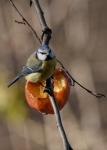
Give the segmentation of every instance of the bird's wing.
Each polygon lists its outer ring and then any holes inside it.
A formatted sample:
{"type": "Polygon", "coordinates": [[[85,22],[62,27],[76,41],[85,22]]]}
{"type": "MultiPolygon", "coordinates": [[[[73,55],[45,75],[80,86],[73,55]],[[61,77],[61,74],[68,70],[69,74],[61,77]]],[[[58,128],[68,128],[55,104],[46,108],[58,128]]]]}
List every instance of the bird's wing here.
{"type": "Polygon", "coordinates": [[[27,65],[23,67],[21,74],[24,75],[30,74],[36,72],[40,71],[42,66],[42,62],[41,62],[37,65],[39,66],[32,67],[28,67],[27,65]]]}
{"type": "Polygon", "coordinates": [[[36,58],[34,52],[28,59],[26,64],[23,68],[21,74],[25,75],[36,72],[40,71],[42,67],[42,61],[41,61],[36,58]]]}
{"type": "Polygon", "coordinates": [[[8,85],[8,87],[9,87],[22,77],[22,76],[30,74],[36,72],[40,71],[42,66],[42,62],[40,60],[38,63],[37,62],[35,66],[33,65],[31,65],[31,68],[27,66],[27,63],[26,66],[23,67],[22,72],[11,81],[8,85]]]}
{"type": "Polygon", "coordinates": [[[14,78],[8,85],[9,88],[12,84],[13,84],[24,75],[19,74],[19,75],[14,78]]]}

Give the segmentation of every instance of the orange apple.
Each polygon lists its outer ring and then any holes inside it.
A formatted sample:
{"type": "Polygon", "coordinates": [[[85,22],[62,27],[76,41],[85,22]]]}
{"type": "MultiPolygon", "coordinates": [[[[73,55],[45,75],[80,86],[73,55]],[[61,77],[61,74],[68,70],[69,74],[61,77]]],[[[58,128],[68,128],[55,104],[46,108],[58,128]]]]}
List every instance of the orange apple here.
{"type": "MultiPolygon", "coordinates": [[[[26,99],[28,103],[30,106],[31,107],[43,113],[50,114],[54,114],[54,112],[48,95],[45,91],[45,93],[43,93],[43,86],[38,83],[32,83],[27,81],[25,87],[25,93],[26,99]]],[[[53,79],[52,85],[53,83],[53,89],[56,100],[57,103],[60,110],[62,109],[68,100],[70,93],[70,81],[65,71],[61,69],[55,69],[53,74],[53,78],[52,81],[53,79]]],[[[44,85],[45,87],[45,81],[41,83],[44,85]]]]}

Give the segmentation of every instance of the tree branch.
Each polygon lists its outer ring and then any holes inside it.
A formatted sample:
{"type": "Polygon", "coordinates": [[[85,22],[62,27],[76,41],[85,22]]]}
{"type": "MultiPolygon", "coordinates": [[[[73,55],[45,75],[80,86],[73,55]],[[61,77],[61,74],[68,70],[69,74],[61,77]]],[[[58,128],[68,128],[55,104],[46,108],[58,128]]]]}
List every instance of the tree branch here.
{"type": "Polygon", "coordinates": [[[48,27],[44,17],[44,13],[41,8],[38,0],[32,0],[32,2],[33,2],[36,9],[37,14],[41,25],[42,31],[43,33],[41,38],[42,40],[42,44],[44,44],[48,45],[51,38],[52,30],[48,27]]]}
{"type": "Polygon", "coordinates": [[[22,18],[22,22],[16,21],[16,20],[14,21],[21,24],[25,24],[26,23],[34,33],[36,37],[40,43],[41,45],[41,41],[38,36],[36,32],[28,22],[19,11],[15,5],[12,0],[9,0],[11,4],[17,12],[21,17],[22,18]]]}
{"type": "MultiPolygon", "coordinates": [[[[59,130],[63,143],[64,150],[73,150],[70,145],[67,139],[65,131],[63,127],[63,125],[61,119],[60,112],[57,104],[56,101],[53,90],[46,90],[46,91],[49,95],[50,100],[54,111],[57,125],[57,127],[59,130]]],[[[46,80],[46,84],[48,88],[49,87],[48,89],[52,89],[52,85],[51,80],[52,82],[51,78],[49,78],[46,80]]]]}
{"type": "MultiPolygon", "coordinates": [[[[52,106],[55,114],[57,125],[57,127],[59,130],[63,143],[64,150],[73,150],[70,145],[67,139],[62,123],[60,114],[58,106],[56,102],[56,101],[52,88],[51,78],[50,78],[46,80],[46,86],[47,86],[49,90],[45,90],[49,95],[52,106]]],[[[36,9],[37,13],[42,29],[43,33],[42,38],[43,39],[42,44],[46,44],[48,45],[51,38],[51,33],[52,35],[51,28],[50,30],[46,23],[44,16],[44,14],[41,8],[38,0],[32,0],[32,2],[33,2],[36,9]]]]}
{"type": "Polygon", "coordinates": [[[89,93],[98,98],[105,97],[107,97],[106,95],[98,93],[96,93],[86,88],[76,81],[65,68],[62,63],[58,60],[57,61],[65,71],[66,72],[68,76],[72,81],[71,80],[72,84],[70,85],[74,86],[75,84],[75,83],[85,90],[89,93]]]}
{"type": "Polygon", "coordinates": [[[47,27],[48,29],[48,26],[47,25],[44,17],[44,13],[41,8],[38,0],[32,0],[32,2],[33,2],[37,12],[38,16],[42,29],[43,32],[47,27]]]}

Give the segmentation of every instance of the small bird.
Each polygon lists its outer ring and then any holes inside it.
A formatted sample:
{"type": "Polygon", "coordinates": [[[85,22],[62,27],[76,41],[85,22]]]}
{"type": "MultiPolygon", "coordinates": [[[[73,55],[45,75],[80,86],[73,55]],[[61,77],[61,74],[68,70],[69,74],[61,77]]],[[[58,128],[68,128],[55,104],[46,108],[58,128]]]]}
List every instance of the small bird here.
{"type": "Polygon", "coordinates": [[[41,82],[47,79],[51,76],[52,76],[54,70],[56,66],[56,57],[54,53],[48,45],[41,45],[38,50],[33,53],[28,59],[26,64],[23,68],[20,74],[13,79],[8,85],[9,88],[12,84],[13,84],[19,79],[24,76],[26,80],[34,83],[37,82],[41,82]]]}

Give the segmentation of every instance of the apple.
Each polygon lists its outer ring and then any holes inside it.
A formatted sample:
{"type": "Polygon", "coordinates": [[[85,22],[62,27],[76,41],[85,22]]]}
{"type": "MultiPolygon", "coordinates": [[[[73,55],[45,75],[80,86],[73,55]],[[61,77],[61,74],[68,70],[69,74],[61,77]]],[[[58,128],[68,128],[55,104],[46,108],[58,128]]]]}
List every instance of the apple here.
{"type": "MultiPolygon", "coordinates": [[[[45,93],[43,93],[43,86],[39,83],[32,83],[28,81],[27,80],[25,87],[25,96],[28,103],[30,107],[31,107],[41,112],[42,113],[50,114],[54,114],[54,112],[48,95],[45,91],[45,93]]],[[[52,83],[53,87],[54,94],[56,99],[57,105],[58,103],[59,110],[61,110],[67,102],[69,98],[70,92],[70,81],[65,71],[61,69],[55,69],[53,75],[52,83]]],[[[41,83],[45,86],[46,84],[45,80],[44,82],[41,83]]]]}

